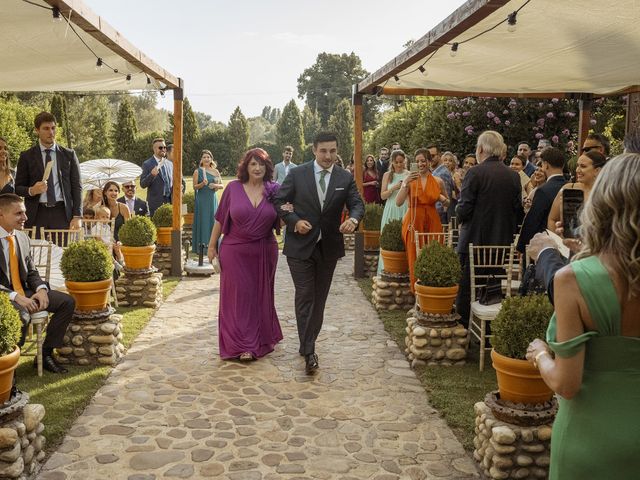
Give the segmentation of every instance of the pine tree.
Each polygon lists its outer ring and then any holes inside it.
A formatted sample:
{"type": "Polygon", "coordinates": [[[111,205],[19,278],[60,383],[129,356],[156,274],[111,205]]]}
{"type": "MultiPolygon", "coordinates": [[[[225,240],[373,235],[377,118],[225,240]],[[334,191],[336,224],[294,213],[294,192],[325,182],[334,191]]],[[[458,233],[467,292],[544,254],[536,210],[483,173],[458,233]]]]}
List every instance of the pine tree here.
{"type": "Polygon", "coordinates": [[[231,115],[228,128],[228,134],[231,158],[230,158],[228,163],[231,165],[236,165],[242,158],[248,146],[249,133],[248,122],[246,118],[243,114],[239,106],[238,106],[231,115]]]}
{"type": "Polygon", "coordinates": [[[335,133],[338,139],[338,151],[345,165],[349,163],[353,155],[354,145],[353,135],[354,131],[353,114],[351,105],[348,99],[343,99],[337,106],[334,112],[329,119],[328,127],[331,132],[335,133]]]}
{"type": "Polygon", "coordinates": [[[98,96],[94,101],[88,116],[89,126],[89,131],[91,136],[88,148],[88,155],[92,158],[110,158],[112,155],[111,123],[111,112],[107,98],[103,96],[98,96]]]}
{"type": "Polygon", "coordinates": [[[293,159],[295,163],[301,163],[304,146],[304,134],[301,114],[299,109],[294,100],[291,100],[284,108],[280,117],[276,125],[276,142],[280,151],[283,151],[284,147],[288,145],[294,148],[294,152],[293,159]]]}
{"type": "Polygon", "coordinates": [[[183,156],[182,161],[183,169],[183,173],[187,174],[192,172],[197,168],[199,160],[199,153],[196,148],[196,144],[200,136],[200,131],[198,122],[193,110],[187,97],[185,97],[183,105],[183,156]]]}
{"type": "Polygon", "coordinates": [[[313,141],[316,135],[321,129],[321,121],[320,117],[317,112],[313,111],[308,105],[305,105],[302,112],[302,119],[304,135],[305,144],[311,144],[313,141]]]}
{"type": "Polygon", "coordinates": [[[133,110],[128,97],[124,97],[118,110],[117,120],[114,126],[113,134],[114,156],[120,159],[125,159],[131,161],[135,161],[140,159],[131,158],[134,154],[136,142],[136,137],[138,133],[137,125],[133,110]]]}
{"type": "Polygon", "coordinates": [[[62,133],[68,148],[73,148],[71,142],[71,134],[67,118],[66,102],[63,96],[59,94],[55,94],[52,96],[50,109],[57,122],[57,126],[62,133]]]}

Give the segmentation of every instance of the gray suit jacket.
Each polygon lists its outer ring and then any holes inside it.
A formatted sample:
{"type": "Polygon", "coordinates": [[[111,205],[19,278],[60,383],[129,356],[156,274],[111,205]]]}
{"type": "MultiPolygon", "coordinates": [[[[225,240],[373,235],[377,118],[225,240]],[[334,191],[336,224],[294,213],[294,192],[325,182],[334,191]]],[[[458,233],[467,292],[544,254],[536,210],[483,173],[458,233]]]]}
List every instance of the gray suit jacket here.
{"type": "MultiPolygon", "coordinates": [[[[274,181],[279,184],[282,185],[287,174],[285,168],[284,162],[279,162],[281,163],[276,164],[274,168],[275,173],[275,177],[274,181]]],[[[291,161],[289,167],[289,173],[292,169],[298,166],[291,161]]]]}
{"type": "MultiPolygon", "coordinates": [[[[20,280],[25,291],[35,292],[38,287],[45,284],[35,266],[31,256],[29,237],[24,232],[15,230],[16,245],[19,262],[20,280]]],[[[7,259],[8,252],[3,249],[0,241],[0,290],[9,293],[14,291],[13,287],[9,279],[9,275],[7,271],[8,257],[7,259]]]]}

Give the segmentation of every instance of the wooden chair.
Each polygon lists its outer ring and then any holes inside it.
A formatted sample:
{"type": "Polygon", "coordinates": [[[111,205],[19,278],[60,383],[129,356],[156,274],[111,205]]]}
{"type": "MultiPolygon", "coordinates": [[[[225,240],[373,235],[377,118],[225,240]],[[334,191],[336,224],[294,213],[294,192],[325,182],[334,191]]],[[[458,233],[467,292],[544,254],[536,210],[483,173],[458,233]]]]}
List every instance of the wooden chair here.
{"type": "Polygon", "coordinates": [[[458,244],[460,232],[458,227],[455,228],[450,228],[449,232],[451,236],[451,244],[453,248],[457,251],[458,244]]]}
{"type": "MultiPolygon", "coordinates": [[[[490,305],[481,305],[477,299],[477,292],[478,288],[486,286],[491,276],[501,282],[512,278],[513,257],[514,248],[513,244],[506,246],[475,246],[469,243],[470,286],[471,292],[471,303],[469,323],[469,337],[474,336],[480,341],[480,351],[479,370],[483,372],[485,361],[486,352],[491,350],[491,346],[487,346],[487,340],[493,336],[487,333],[487,326],[497,315],[501,308],[501,303],[490,305]]],[[[507,297],[511,296],[511,289],[507,288],[505,293],[507,297]]]]}
{"type": "Polygon", "coordinates": [[[415,240],[416,256],[419,256],[421,249],[426,245],[434,241],[436,241],[444,245],[448,246],[452,246],[452,241],[451,232],[423,233],[419,232],[415,232],[415,240]]]}
{"type": "Polygon", "coordinates": [[[509,288],[511,295],[518,293],[522,280],[522,275],[525,267],[524,256],[515,249],[518,242],[520,234],[515,234],[513,244],[512,267],[512,273],[510,279],[505,279],[500,283],[505,294],[509,288]]]}
{"type": "Polygon", "coordinates": [[[76,230],[62,229],[48,229],[42,228],[40,238],[48,241],[62,248],[66,248],[71,243],[83,240],[83,229],[76,230]]]}
{"type": "Polygon", "coordinates": [[[458,229],[459,227],[457,219],[458,218],[454,215],[455,216],[450,217],[449,221],[450,227],[450,229],[458,229]]]}
{"type": "Polygon", "coordinates": [[[115,242],[114,236],[115,228],[115,218],[110,220],[83,219],[82,224],[83,235],[84,239],[93,238],[101,240],[110,245],[115,242]]]}
{"type": "MultiPolygon", "coordinates": [[[[21,356],[35,356],[36,360],[38,376],[43,376],[43,354],[42,349],[44,338],[44,333],[47,327],[49,319],[49,313],[45,311],[41,311],[30,315],[30,322],[28,327],[24,345],[21,349],[21,356]]],[[[51,269],[52,247],[51,242],[43,240],[33,240],[31,244],[30,253],[34,264],[43,280],[48,283],[50,279],[51,269]]]]}
{"type": "Polygon", "coordinates": [[[35,226],[32,227],[23,229],[24,233],[28,235],[30,240],[32,240],[32,241],[36,239],[37,227],[35,226]]]}

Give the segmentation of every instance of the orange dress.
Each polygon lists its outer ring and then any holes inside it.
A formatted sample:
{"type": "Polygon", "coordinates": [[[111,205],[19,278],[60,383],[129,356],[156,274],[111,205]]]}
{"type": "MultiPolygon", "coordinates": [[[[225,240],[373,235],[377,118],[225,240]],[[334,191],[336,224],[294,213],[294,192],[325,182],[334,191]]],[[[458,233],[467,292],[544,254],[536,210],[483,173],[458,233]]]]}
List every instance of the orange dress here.
{"type": "Polygon", "coordinates": [[[404,217],[402,231],[409,265],[410,279],[410,286],[413,293],[415,280],[414,271],[414,264],[416,259],[415,238],[415,232],[426,233],[437,233],[442,232],[442,225],[438,214],[435,205],[441,193],[441,189],[439,183],[432,175],[428,175],[425,188],[423,190],[421,178],[409,184],[409,189],[408,198],[409,204],[408,209],[404,217]]]}

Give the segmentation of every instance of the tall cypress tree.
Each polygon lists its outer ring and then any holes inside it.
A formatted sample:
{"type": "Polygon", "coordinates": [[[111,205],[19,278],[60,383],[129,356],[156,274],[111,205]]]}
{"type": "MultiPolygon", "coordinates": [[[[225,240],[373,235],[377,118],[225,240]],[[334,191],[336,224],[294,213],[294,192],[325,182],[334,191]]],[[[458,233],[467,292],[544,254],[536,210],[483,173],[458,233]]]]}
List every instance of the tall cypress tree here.
{"type": "Polygon", "coordinates": [[[140,161],[140,159],[131,158],[134,154],[136,142],[136,138],[138,131],[136,120],[128,97],[124,97],[118,109],[117,120],[114,126],[113,134],[114,156],[117,158],[133,161],[140,161]]]}
{"type": "Polygon", "coordinates": [[[90,133],[91,137],[88,149],[88,154],[93,158],[110,158],[112,155],[112,141],[110,133],[111,127],[111,114],[107,98],[103,96],[99,96],[94,100],[89,116],[90,133]]]}
{"type": "Polygon", "coordinates": [[[230,169],[232,172],[234,166],[240,161],[248,146],[249,133],[248,122],[241,110],[239,106],[238,106],[231,115],[228,128],[228,134],[231,158],[227,162],[230,169]]]}
{"type": "Polygon", "coordinates": [[[55,117],[57,121],[57,125],[62,132],[67,144],[67,147],[72,148],[71,135],[71,130],[68,123],[67,116],[66,102],[64,97],[59,94],[53,94],[51,101],[51,112],[55,117]]]}
{"type": "Polygon", "coordinates": [[[348,99],[342,99],[338,104],[334,112],[329,119],[328,126],[329,130],[336,134],[339,146],[338,151],[346,167],[353,156],[354,146],[354,142],[353,137],[354,131],[353,114],[351,105],[348,99]]]}
{"type": "Polygon", "coordinates": [[[197,168],[199,160],[199,152],[197,151],[196,144],[200,136],[200,129],[197,119],[188,99],[185,97],[183,105],[183,157],[182,161],[183,167],[183,173],[187,174],[192,172],[197,168]]]}
{"type": "Polygon", "coordinates": [[[283,151],[284,147],[288,145],[292,146],[294,150],[294,154],[293,159],[295,163],[300,163],[303,157],[304,141],[304,136],[301,112],[293,99],[286,104],[276,125],[276,142],[280,151],[283,151]]]}
{"type": "Polygon", "coordinates": [[[305,105],[302,111],[302,117],[304,136],[305,144],[311,144],[316,135],[322,128],[321,121],[320,117],[317,112],[312,110],[308,105],[305,105]]]}

